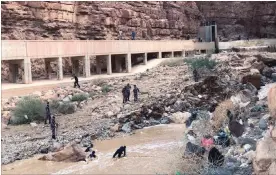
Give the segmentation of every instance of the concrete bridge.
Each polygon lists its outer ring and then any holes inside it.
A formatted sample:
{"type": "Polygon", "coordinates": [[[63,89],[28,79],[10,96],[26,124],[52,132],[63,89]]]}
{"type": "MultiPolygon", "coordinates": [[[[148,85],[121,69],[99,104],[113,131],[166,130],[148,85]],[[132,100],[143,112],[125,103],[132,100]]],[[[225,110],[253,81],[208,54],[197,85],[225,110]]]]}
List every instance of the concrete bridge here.
{"type": "Polygon", "coordinates": [[[91,76],[90,67],[90,56],[96,56],[96,65],[97,73],[101,75],[100,60],[103,59],[106,61],[106,71],[108,75],[112,74],[113,67],[115,67],[116,72],[121,72],[123,66],[129,74],[132,67],[132,55],[137,54],[141,54],[143,57],[143,63],[147,65],[147,56],[151,53],[155,53],[157,58],[162,58],[163,53],[167,53],[170,57],[174,57],[175,52],[181,53],[182,58],[183,56],[196,52],[213,52],[214,48],[214,43],[196,43],[190,40],[184,41],[174,40],[176,41],[169,40],[171,41],[162,40],[158,41],[128,40],[123,40],[115,41],[117,40],[89,41],[91,40],[82,41],[78,40],[74,41],[49,41],[45,40],[41,41],[37,40],[33,41],[27,40],[28,41],[8,40],[2,40],[2,55],[1,60],[9,62],[9,68],[10,72],[9,77],[9,82],[16,82],[18,75],[18,69],[20,65],[23,65],[23,82],[26,84],[32,83],[31,59],[45,59],[45,66],[47,74],[50,73],[51,69],[50,62],[57,62],[57,74],[58,80],[63,80],[63,65],[62,63],[64,58],[70,58],[72,62],[73,72],[78,75],[79,73],[79,62],[83,61],[83,76],[87,77],[91,76]]]}
{"type": "MultiPolygon", "coordinates": [[[[147,64],[149,54],[155,54],[158,59],[165,57],[174,57],[177,53],[183,57],[197,52],[202,53],[212,53],[215,47],[213,42],[209,43],[203,42],[199,43],[191,40],[157,40],[153,41],[145,40],[103,40],[99,41],[95,40],[88,40],[84,41],[80,40],[71,41],[55,40],[25,40],[3,40],[1,48],[2,52],[1,60],[9,62],[9,81],[15,83],[18,78],[19,65],[23,65],[23,83],[28,84],[32,83],[31,59],[45,59],[45,67],[48,79],[51,79],[51,69],[50,62],[57,62],[57,79],[62,80],[64,75],[63,70],[64,67],[63,62],[63,58],[70,58],[71,60],[73,73],[79,75],[79,65],[81,61],[83,64],[83,77],[91,77],[90,63],[91,61],[91,56],[94,56],[96,64],[96,73],[101,74],[103,66],[109,76],[113,72],[122,72],[123,67],[127,73],[131,73],[132,65],[136,60],[133,56],[139,54],[143,59],[143,63],[147,64]],[[102,66],[103,59],[105,63],[102,66]]],[[[263,46],[276,46],[276,39],[260,39],[260,40],[221,42],[219,44],[220,49],[227,50],[234,47],[263,46]]]]}

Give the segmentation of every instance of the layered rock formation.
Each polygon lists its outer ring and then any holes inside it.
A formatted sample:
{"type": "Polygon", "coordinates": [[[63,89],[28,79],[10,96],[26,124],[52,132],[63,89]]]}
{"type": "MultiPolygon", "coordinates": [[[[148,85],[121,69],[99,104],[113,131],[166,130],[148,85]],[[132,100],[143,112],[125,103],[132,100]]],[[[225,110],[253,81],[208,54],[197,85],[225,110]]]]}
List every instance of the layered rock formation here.
{"type": "Polygon", "coordinates": [[[255,37],[276,37],[276,2],[151,2],[101,2],[97,1],[95,2],[2,2],[1,6],[2,16],[2,39],[76,39],[118,39],[118,34],[121,29],[123,35],[123,39],[130,39],[131,31],[136,31],[136,39],[182,39],[187,35],[196,36],[200,22],[207,20],[215,20],[218,25],[218,34],[226,39],[235,38],[240,34],[244,37],[250,36],[255,37]]]}

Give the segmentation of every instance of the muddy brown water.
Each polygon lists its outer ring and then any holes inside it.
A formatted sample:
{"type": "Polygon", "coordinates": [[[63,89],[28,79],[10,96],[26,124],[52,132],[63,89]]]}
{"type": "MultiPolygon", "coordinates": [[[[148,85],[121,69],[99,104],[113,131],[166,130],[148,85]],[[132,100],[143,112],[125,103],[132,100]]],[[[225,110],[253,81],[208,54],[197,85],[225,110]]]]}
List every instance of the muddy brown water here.
{"type": "Polygon", "coordinates": [[[173,174],[181,168],[181,164],[179,164],[183,151],[183,143],[185,127],[184,125],[176,124],[171,124],[169,125],[162,125],[136,130],[135,134],[123,137],[94,142],[94,148],[98,157],[97,159],[88,162],[67,163],[63,162],[41,161],[37,159],[42,155],[37,155],[31,158],[14,162],[10,164],[2,166],[2,174],[157,174],[173,174]],[[120,145],[127,145],[127,156],[120,159],[112,159],[113,154],[120,145]]]}

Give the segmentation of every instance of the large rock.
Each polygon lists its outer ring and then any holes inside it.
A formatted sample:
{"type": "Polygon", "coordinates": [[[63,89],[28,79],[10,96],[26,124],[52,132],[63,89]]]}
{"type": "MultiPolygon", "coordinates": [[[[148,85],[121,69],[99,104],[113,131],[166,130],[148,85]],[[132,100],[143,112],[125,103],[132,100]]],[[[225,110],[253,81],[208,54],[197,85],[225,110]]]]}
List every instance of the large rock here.
{"type": "MultiPolygon", "coordinates": [[[[254,170],[256,174],[262,173],[267,174],[269,174],[270,168],[270,167],[275,165],[276,159],[276,142],[274,141],[270,138],[265,138],[264,140],[260,140],[257,144],[255,159],[253,163],[254,170]]],[[[274,168],[273,166],[272,168],[274,168]]],[[[273,173],[275,173],[274,171],[273,173]]]]}
{"type": "Polygon", "coordinates": [[[242,75],[241,81],[243,84],[250,83],[256,87],[258,89],[260,89],[261,83],[261,75],[259,74],[248,74],[243,76],[242,75]]]}
{"type": "Polygon", "coordinates": [[[191,113],[187,112],[177,112],[175,113],[174,113],[169,117],[172,122],[175,123],[179,124],[183,124],[187,121],[185,120],[188,120],[191,115],[191,113]]]}
{"type": "Polygon", "coordinates": [[[270,78],[271,78],[273,71],[271,68],[266,66],[262,71],[262,74],[267,77],[270,78]]]}
{"type": "Polygon", "coordinates": [[[131,123],[129,122],[127,123],[125,123],[122,128],[123,131],[127,133],[130,133],[132,131],[131,127],[131,123]]]}
{"type": "Polygon", "coordinates": [[[55,153],[49,154],[41,157],[39,160],[56,161],[58,162],[62,161],[67,162],[76,162],[85,160],[86,156],[85,152],[84,151],[81,147],[80,145],[73,143],[75,144],[70,144],[60,151],[59,151],[55,153]]]}
{"type": "Polygon", "coordinates": [[[274,87],[271,87],[268,93],[268,106],[271,116],[275,121],[276,119],[276,86],[272,86],[274,87]]]}

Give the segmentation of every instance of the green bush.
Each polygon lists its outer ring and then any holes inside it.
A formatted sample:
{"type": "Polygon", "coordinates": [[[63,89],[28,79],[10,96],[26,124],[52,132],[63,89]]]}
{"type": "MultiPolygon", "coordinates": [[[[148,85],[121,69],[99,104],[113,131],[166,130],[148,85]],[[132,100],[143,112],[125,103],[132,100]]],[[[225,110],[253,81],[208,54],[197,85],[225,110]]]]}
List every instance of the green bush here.
{"type": "Polygon", "coordinates": [[[72,101],[76,101],[80,102],[88,99],[88,95],[85,93],[78,93],[80,94],[76,94],[72,96],[72,101]]]}
{"type": "Polygon", "coordinates": [[[53,114],[54,113],[58,112],[58,109],[60,105],[60,102],[58,100],[54,100],[50,102],[50,110],[53,114]]]}
{"type": "Polygon", "coordinates": [[[202,58],[192,58],[184,59],[184,62],[191,66],[192,69],[197,69],[202,68],[213,69],[217,64],[217,62],[213,60],[212,60],[209,58],[208,57],[204,58],[200,57],[202,58]]]}
{"type": "Polygon", "coordinates": [[[111,91],[111,87],[113,86],[110,85],[103,85],[101,89],[101,90],[103,93],[107,93],[111,91]]]}
{"type": "Polygon", "coordinates": [[[74,113],[76,109],[75,110],[75,105],[74,104],[69,102],[64,102],[66,103],[61,103],[58,108],[58,112],[64,114],[70,114],[74,113]]]}
{"type": "Polygon", "coordinates": [[[39,98],[32,96],[25,96],[18,102],[13,112],[12,111],[12,116],[11,121],[10,119],[11,124],[19,125],[20,124],[25,124],[30,123],[34,121],[43,121],[46,114],[45,107],[39,98]],[[24,116],[26,115],[27,117],[24,116]]]}

